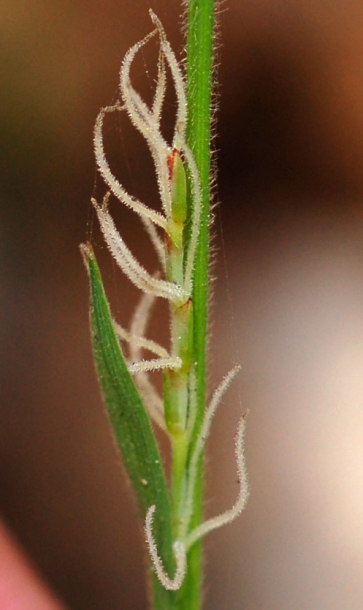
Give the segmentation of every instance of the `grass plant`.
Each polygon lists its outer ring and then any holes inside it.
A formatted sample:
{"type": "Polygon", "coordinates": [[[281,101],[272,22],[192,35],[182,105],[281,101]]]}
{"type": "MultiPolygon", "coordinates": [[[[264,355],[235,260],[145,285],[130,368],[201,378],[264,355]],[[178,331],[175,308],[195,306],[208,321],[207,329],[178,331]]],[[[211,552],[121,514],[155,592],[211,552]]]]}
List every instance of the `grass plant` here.
{"type": "Polygon", "coordinates": [[[128,330],[123,328],[113,320],[92,246],[89,242],[81,247],[90,281],[90,313],[92,341],[97,372],[104,399],[120,452],[132,484],[144,522],[145,538],[149,553],[152,578],[151,606],[155,610],[199,610],[201,606],[201,540],[210,531],[232,521],[244,508],[249,493],[243,452],[244,416],[240,419],[235,444],[239,491],[234,507],[216,517],[203,521],[203,456],[213,417],[227,389],[239,370],[237,365],[224,377],[207,405],[206,392],[208,314],[210,198],[210,166],[214,17],[214,0],[189,0],[186,7],[187,29],[187,58],[185,74],[175,55],[159,18],[150,10],[151,32],[129,49],[123,61],[120,72],[120,101],[101,110],[95,123],[94,146],[98,169],[107,187],[103,202],[92,201],[107,247],[118,265],[142,293],[128,330]],[[106,114],[125,111],[134,127],[144,136],[153,160],[160,201],[160,210],[156,211],[127,191],[113,174],[106,157],[103,141],[103,124],[106,114]],[[117,228],[109,209],[111,196],[134,211],[142,220],[147,238],[156,252],[160,265],[158,273],[151,275],[136,259],[117,228]],[[143,47],[154,37],[158,38],[159,52],[156,84],[152,104],[148,105],[132,85],[131,71],[134,59],[143,47]],[[147,327],[154,302],[159,298],[168,300],[170,315],[170,345],[165,347],[146,337],[147,327]],[[172,83],[176,98],[174,135],[169,143],[162,134],[162,114],[166,87],[172,83]],[[171,481],[167,482],[153,427],[158,427],[169,437],[171,451],[171,481]],[[154,371],[162,371],[163,391],[160,396],[153,382],[154,371]]]}

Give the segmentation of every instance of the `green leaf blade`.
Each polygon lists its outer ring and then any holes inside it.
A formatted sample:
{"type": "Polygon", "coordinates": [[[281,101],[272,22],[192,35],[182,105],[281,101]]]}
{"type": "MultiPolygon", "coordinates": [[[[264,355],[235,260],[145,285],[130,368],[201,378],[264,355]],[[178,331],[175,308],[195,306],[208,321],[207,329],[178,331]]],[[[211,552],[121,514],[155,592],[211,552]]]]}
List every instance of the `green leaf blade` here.
{"type": "MultiPolygon", "coordinates": [[[[174,573],[175,565],[172,547],[172,529],[169,496],[164,471],[156,441],[143,403],[125,362],[114,328],[109,306],[105,293],[99,268],[92,247],[88,244],[80,246],[89,276],[90,284],[90,324],[95,363],[100,385],[117,446],[122,456],[124,464],[136,495],[138,504],[144,518],[151,505],[156,505],[156,510],[153,523],[153,532],[157,548],[166,570],[170,574],[174,573]]],[[[154,608],[170,610],[174,607],[172,592],[166,591],[154,575],[153,582],[154,608]]]]}

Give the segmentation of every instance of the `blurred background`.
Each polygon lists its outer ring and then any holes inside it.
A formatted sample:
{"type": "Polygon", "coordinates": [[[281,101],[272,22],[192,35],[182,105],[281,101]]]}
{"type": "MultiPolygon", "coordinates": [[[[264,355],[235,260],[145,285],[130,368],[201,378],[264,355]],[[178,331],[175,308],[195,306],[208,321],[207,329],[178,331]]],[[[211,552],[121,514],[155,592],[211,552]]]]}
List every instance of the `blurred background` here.
{"type": "MultiPolygon", "coordinates": [[[[237,492],[232,440],[240,411],[250,409],[246,446],[251,495],[245,514],[232,525],[209,536],[205,545],[205,609],[210,610],[359,610],[363,604],[363,5],[352,0],[269,0],[229,0],[220,5],[217,51],[219,84],[216,94],[218,186],[215,227],[214,302],[210,346],[211,390],[235,362],[242,363],[242,372],[226,397],[215,422],[208,452],[206,514],[212,515],[230,506],[237,492]]],[[[0,351],[1,355],[0,450],[0,509],[4,519],[47,581],[71,610],[145,609],[147,605],[144,581],[145,551],[135,503],[116,455],[94,375],[88,328],[88,285],[78,248],[79,242],[92,238],[102,266],[116,319],[127,325],[138,294],[108,259],[90,204],[90,196],[102,197],[104,189],[95,169],[91,132],[100,107],[116,101],[119,67],[126,50],[150,31],[149,7],[159,14],[178,57],[183,59],[184,41],[180,31],[182,5],[176,0],[88,0],[0,0],[1,87],[0,110],[0,351]]],[[[123,116],[106,124],[106,140],[113,169],[132,192],[156,203],[149,155],[123,116]]],[[[113,205],[125,239],[151,267],[149,250],[133,217],[113,205]]],[[[150,97],[153,81],[152,43],[134,65],[133,84],[150,97]]],[[[165,120],[166,132],[172,128],[172,94],[165,120]]],[[[156,317],[152,332],[166,335],[156,317]]]]}

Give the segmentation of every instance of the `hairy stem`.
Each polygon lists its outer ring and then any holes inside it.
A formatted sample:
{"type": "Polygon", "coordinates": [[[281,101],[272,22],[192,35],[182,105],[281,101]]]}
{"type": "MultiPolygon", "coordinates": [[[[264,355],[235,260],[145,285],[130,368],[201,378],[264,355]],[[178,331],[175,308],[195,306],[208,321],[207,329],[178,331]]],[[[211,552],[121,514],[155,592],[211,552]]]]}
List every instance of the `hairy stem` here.
{"type": "MultiPolygon", "coordinates": [[[[200,229],[195,263],[193,293],[194,329],[194,361],[196,365],[196,377],[197,407],[193,438],[195,443],[203,417],[206,399],[206,364],[208,309],[209,224],[210,204],[210,157],[212,80],[213,60],[214,8],[214,0],[188,0],[187,71],[187,93],[188,113],[187,142],[193,154],[199,174],[202,200],[200,229]]],[[[176,593],[178,610],[197,610],[201,607],[202,561],[200,543],[196,543],[189,551],[187,559],[188,564],[186,576],[181,589],[176,593]]],[[[200,459],[194,486],[193,513],[191,527],[197,527],[202,519],[203,464],[200,459]]],[[[189,218],[192,213],[189,208],[189,218]]]]}

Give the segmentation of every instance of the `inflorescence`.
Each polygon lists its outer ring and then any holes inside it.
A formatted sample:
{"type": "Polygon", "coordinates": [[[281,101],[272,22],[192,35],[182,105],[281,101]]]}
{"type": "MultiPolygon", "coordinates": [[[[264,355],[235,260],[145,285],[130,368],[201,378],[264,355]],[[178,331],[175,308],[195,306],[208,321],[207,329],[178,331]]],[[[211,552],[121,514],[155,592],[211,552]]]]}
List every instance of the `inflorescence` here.
{"type": "MultiPolygon", "coordinates": [[[[109,189],[101,204],[92,199],[106,244],[119,267],[143,293],[128,331],[115,322],[115,330],[120,340],[129,344],[128,366],[152,420],[172,437],[174,428],[170,425],[164,409],[164,402],[151,381],[149,372],[157,370],[175,373],[185,384],[189,406],[183,407],[184,397],[180,398],[177,427],[189,434],[194,429],[196,409],[194,363],[189,361],[182,338],[189,337],[192,322],[191,308],[194,264],[198,240],[201,210],[201,190],[196,162],[186,141],[187,103],[183,73],[167,39],[162,24],[154,13],[149,11],[155,29],[127,52],[120,70],[120,83],[121,101],[100,110],[94,129],[94,148],[98,169],[109,189]],[[145,138],[152,156],[161,203],[161,211],[155,211],[126,191],[113,174],[106,158],[103,140],[103,122],[107,113],[126,112],[132,123],[145,138]],[[108,204],[111,193],[122,203],[138,214],[156,252],[162,271],[152,276],[137,260],[122,238],[109,211],[108,204]],[[131,84],[130,72],[135,56],[154,36],[158,36],[160,46],[157,81],[152,106],[148,106],[131,84]],[[151,310],[157,297],[169,300],[172,319],[171,352],[145,336],[151,310]],[[170,72],[176,95],[177,104],[174,134],[170,145],[163,137],[160,126],[167,81],[167,67],[170,72]],[[186,173],[189,181],[192,201],[187,247],[183,238],[186,219],[186,173]],[[150,360],[142,357],[143,349],[154,355],[150,360]]],[[[145,523],[145,534],[150,556],[159,580],[167,590],[176,590],[180,588],[186,572],[186,555],[191,546],[211,531],[234,520],[245,507],[248,496],[248,486],[244,456],[244,440],[245,418],[240,418],[235,443],[235,451],[240,492],[233,507],[220,515],[206,521],[194,529],[190,530],[193,507],[193,495],[199,460],[204,449],[214,415],[226,391],[240,369],[237,365],[224,378],[214,393],[205,414],[189,463],[177,536],[173,546],[176,563],[176,570],[173,580],[166,574],[157,550],[151,526],[156,505],[148,507],[145,523]]]]}

